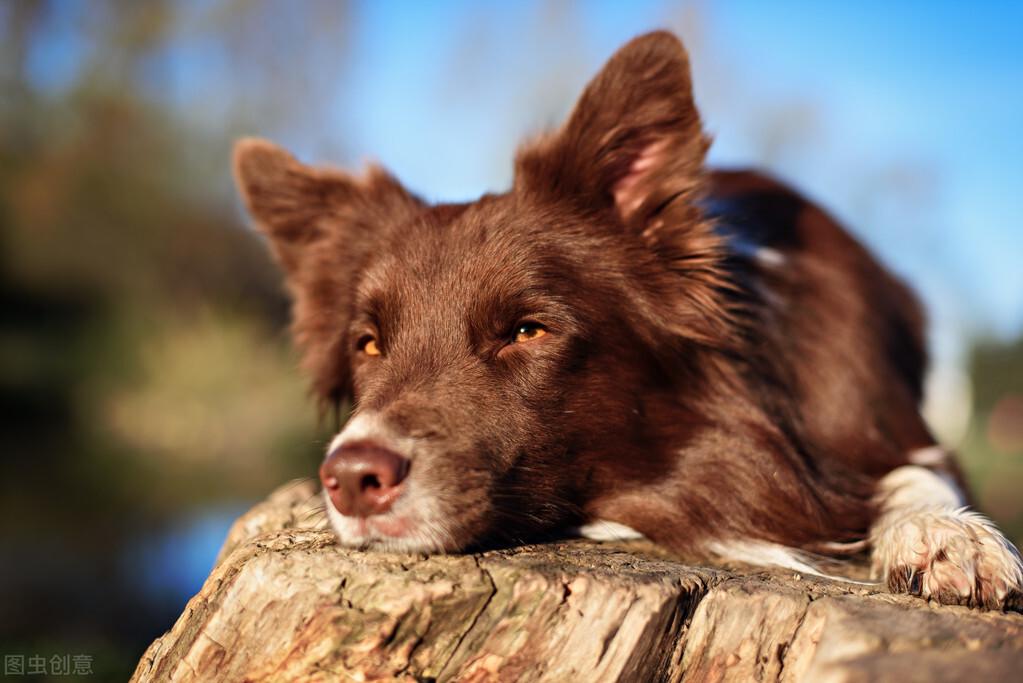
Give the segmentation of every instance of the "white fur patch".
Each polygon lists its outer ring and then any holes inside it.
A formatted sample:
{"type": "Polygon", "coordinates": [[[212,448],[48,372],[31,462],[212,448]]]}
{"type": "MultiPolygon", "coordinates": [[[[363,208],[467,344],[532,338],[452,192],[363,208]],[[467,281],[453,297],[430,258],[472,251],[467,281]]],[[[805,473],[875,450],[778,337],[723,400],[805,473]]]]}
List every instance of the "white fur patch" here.
{"type": "Polygon", "coordinates": [[[985,516],[963,507],[964,497],[956,483],[916,464],[895,469],[881,480],[878,487],[878,499],[881,505],[880,515],[871,532],[873,574],[894,590],[906,591],[943,602],[1001,607],[1010,592],[1023,589],[1023,564],[1018,551],[985,516]]]}
{"type": "Polygon", "coordinates": [[[822,571],[815,564],[818,558],[812,554],[801,550],[765,541],[748,539],[746,540],[716,541],[705,546],[710,553],[727,562],[735,562],[757,566],[778,567],[805,574],[842,582],[863,585],[873,585],[872,583],[860,581],[841,576],[832,575],[822,571]]]}
{"type": "Polygon", "coordinates": [[[921,466],[912,465],[895,468],[878,482],[877,494],[882,503],[882,515],[889,511],[920,506],[943,506],[955,508],[965,504],[965,498],[956,484],[940,474],[921,466]]]}
{"type": "Polygon", "coordinates": [[[732,540],[730,541],[715,541],[708,544],[707,549],[722,560],[730,562],[736,562],[758,566],[774,566],[814,575],[825,576],[812,565],[806,555],[798,550],[770,542],[754,540],[732,540]]]}
{"type": "Polygon", "coordinates": [[[360,413],[349,420],[338,434],[333,439],[327,449],[327,454],[331,453],[346,443],[368,439],[374,440],[388,447],[392,447],[392,444],[395,440],[378,413],[360,413]]]}
{"type": "Polygon", "coordinates": [[[450,549],[451,530],[430,500],[407,494],[398,499],[389,512],[367,518],[342,515],[334,506],[324,490],[324,501],[328,518],[341,545],[356,548],[372,547],[379,550],[403,552],[441,552],[450,549]],[[390,535],[383,530],[401,524],[408,530],[400,536],[390,535]]]}
{"type": "Polygon", "coordinates": [[[949,454],[945,449],[939,446],[932,446],[930,447],[915,450],[909,453],[907,457],[908,461],[913,465],[924,466],[937,466],[947,464],[949,460],[949,454]]]}
{"type": "Polygon", "coordinates": [[[600,541],[612,541],[633,540],[645,538],[643,534],[625,525],[616,522],[600,520],[595,521],[581,526],[574,530],[579,535],[588,539],[600,541]]]}
{"type": "Polygon", "coordinates": [[[786,256],[780,251],[770,247],[760,247],[755,250],[754,258],[762,265],[776,268],[782,266],[786,263],[786,256]]]}
{"type": "MultiPolygon", "coordinates": [[[[734,541],[716,541],[709,544],[706,549],[721,560],[759,566],[773,566],[822,577],[848,581],[840,577],[834,577],[823,573],[812,564],[812,558],[807,554],[795,549],[764,541],[746,540],[734,541]]],[[[632,540],[646,538],[643,534],[625,525],[615,522],[598,520],[574,529],[583,537],[599,541],[611,541],[632,540]]]]}

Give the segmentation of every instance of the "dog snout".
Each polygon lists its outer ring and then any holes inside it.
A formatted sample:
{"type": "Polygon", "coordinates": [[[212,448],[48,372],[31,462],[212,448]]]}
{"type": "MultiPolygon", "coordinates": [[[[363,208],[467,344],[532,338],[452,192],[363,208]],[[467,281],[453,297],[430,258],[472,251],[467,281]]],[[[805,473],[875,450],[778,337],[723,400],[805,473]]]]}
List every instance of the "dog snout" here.
{"type": "Polygon", "coordinates": [[[362,442],[339,446],[329,454],[319,469],[321,481],[337,511],[346,516],[368,517],[387,512],[401,493],[401,485],[408,473],[410,463],[408,459],[391,450],[371,442],[362,442]]]}

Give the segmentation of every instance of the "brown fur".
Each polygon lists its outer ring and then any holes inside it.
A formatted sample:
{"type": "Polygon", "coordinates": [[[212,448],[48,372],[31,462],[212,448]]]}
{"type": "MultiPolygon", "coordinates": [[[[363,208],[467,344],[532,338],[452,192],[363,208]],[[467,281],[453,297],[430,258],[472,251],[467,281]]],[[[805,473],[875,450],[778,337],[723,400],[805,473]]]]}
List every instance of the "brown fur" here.
{"type": "Polygon", "coordinates": [[[700,553],[708,540],[762,539],[816,551],[823,542],[862,539],[873,518],[871,495],[876,478],[904,463],[906,451],[933,443],[917,411],[925,362],[921,315],[912,295],[826,214],[785,187],[756,173],[705,171],[706,139],[693,101],[686,52],[671,34],[656,33],[633,40],[614,56],[585,92],[564,127],[519,151],[513,190],[463,205],[427,206],[378,168],[361,177],[303,166],[269,142],[243,141],[236,151],[236,174],[249,209],[281,261],[294,297],[294,331],[317,395],[327,403],[351,397],[356,411],[378,411],[394,429],[427,445],[410,470],[455,526],[445,549],[459,549],[487,540],[519,540],[552,529],[597,518],[622,522],[679,551],[700,553]],[[520,320],[542,322],[549,334],[529,344],[508,344],[520,320]],[[778,253],[785,263],[771,266],[737,248],[744,240],[778,253]],[[369,358],[356,349],[365,334],[377,336],[383,355],[369,358]]]}

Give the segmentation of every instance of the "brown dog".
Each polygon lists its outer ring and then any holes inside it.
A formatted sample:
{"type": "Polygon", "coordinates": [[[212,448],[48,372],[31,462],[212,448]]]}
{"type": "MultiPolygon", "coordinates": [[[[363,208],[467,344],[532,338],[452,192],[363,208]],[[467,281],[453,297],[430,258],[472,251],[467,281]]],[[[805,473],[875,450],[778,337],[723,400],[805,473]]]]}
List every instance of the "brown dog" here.
{"type": "Polygon", "coordinates": [[[361,177],[304,166],[267,141],[243,140],[236,147],[235,172],[250,212],[270,239],[294,297],[294,331],[317,395],[326,403],[353,399],[353,417],[332,443],[321,471],[329,515],[342,543],[386,549],[452,552],[485,542],[515,542],[578,525],[589,535],[637,533],[684,553],[815,571],[813,554],[840,555],[873,545],[874,572],[892,588],[955,603],[998,606],[1023,583],[1019,554],[985,518],[966,509],[952,457],[936,445],[918,412],[925,361],[921,314],[913,295],[825,213],[779,183],[752,172],[709,172],[703,162],[708,145],[692,95],[687,55],[677,39],[664,32],[642,36],[621,49],[590,84],[562,129],[520,149],[512,190],[459,205],[426,205],[378,167],[361,177]]]}

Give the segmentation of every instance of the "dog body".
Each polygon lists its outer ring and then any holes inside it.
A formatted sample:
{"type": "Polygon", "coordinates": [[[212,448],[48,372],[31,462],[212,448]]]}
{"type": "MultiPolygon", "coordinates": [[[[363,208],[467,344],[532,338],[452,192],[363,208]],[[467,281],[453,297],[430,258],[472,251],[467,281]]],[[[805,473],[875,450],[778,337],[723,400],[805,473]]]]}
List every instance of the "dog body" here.
{"type": "Polygon", "coordinates": [[[592,82],[562,129],[519,150],[514,188],[467,204],[428,206],[379,168],[360,177],[304,166],[270,143],[243,140],[236,151],[236,174],[251,213],[270,239],[294,297],[294,330],[316,393],[326,404],[353,398],[353,417],[332,443],[321,471],[329,515],[342,543],[385,549],[451,552],[492,542],[519,542],[567,527],[637,532],[683,554],[813,569],[809,554],[844,554],[874,544],[875,572],[891,586],[952,602],[997,606],[1022,583],[1018,553],[984,518],[962,511],[963,488],[953,461],[934,442],[918,412],[925,364],[922,317],[913,296],[825,213],[782,185],[754,172],[709,172],[703,165],[707,144],[692,97],[687,56],[675,37],[659,32],[635,40],[618,52],[592,82]]]}

